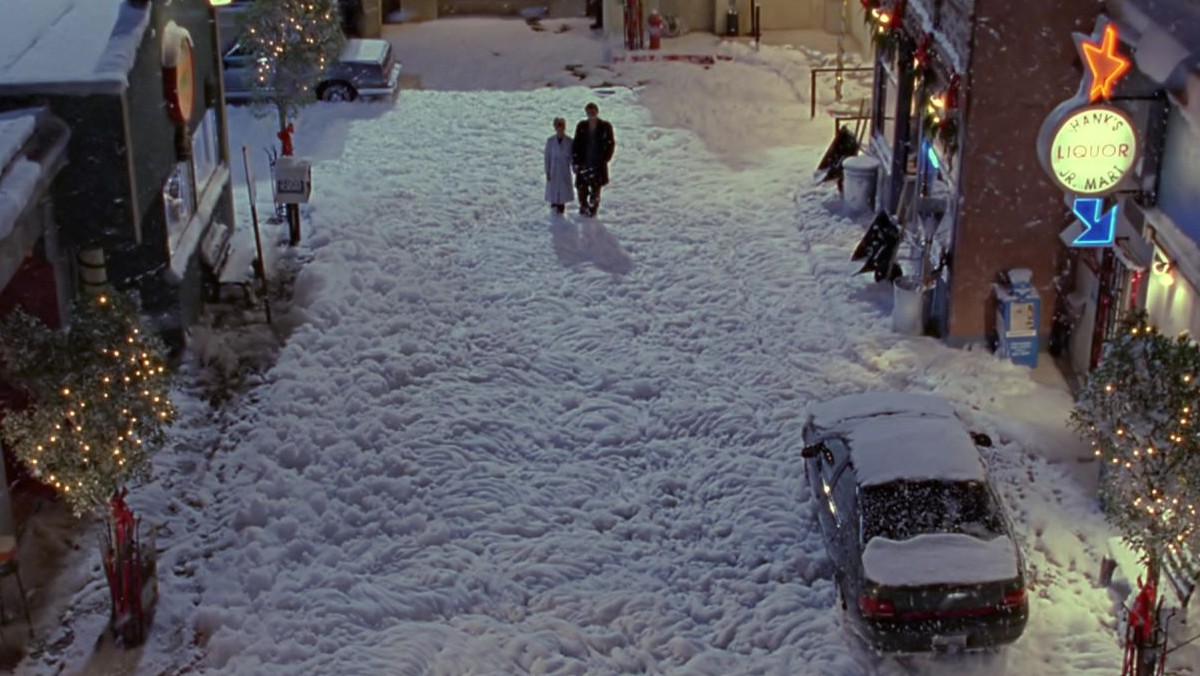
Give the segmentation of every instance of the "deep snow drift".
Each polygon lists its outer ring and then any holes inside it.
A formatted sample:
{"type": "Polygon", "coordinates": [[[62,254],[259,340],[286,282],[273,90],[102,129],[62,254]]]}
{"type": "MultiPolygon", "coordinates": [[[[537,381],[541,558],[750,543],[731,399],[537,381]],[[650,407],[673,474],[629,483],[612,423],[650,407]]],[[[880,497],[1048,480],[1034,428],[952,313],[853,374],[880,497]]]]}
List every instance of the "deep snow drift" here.
{"type": "MultiPolygon", "coordinates": [[[[1028,372],[980,351],[962,351],[890,331],[891,295],[848,260],[864,224],[838,215],[832,188],[807,185],[823,145],[777,145],[725,153],[695,130],[656,123],[651,81],[644,91],[574,87],[515,91],[405,91],[395,105],[316,106],[299,119],[297,149],[318,158],[302,247],[311,257],[298,275],[294,308],[280,322],[295,327],[277,362],[250,391],[218,412],[181,390],[174,444],[156,458],[156,480],[133,494],[137,510],[162,527],[161,603],[149,643],[141,652],[98,660],[90,641],[103,627],[103,584],[85,575],[94,558],[82,557],[66,627],[39,627],[55,650],[26,661],[22,673],[473,674],[546,673],[831,674],[947,673],[1111,674],[1120,662],[1110,598],[1093,583],[1108,531],[1087,489],[1076,483],[1065,391],[1034,382],[1028,372]],[[883,388],[940,393],[997,443],[984,457],[1016,523],[1030,579],[1031,617],[1026,636],[1000,657],[903,664],[866,655],[844,627],[824,550],[802,481],[798,434],[807,404],[834,396],[883,388]],[[576,120],[590,99],[615,126],[618,148],[598,219],[552,217],[542,202],[541,148],[554,115],[576,120]]],[[[676,63],[647,71],[712,80],[674,105],[715,114],[779,95],[734,62],[706,70],[676,63]]],[[[236,110],[233,135],[252,149],[271,138],[245,110],[236,110]]],[[[821,136],[829,123],[818,119],[804,133],[821,136]]],[[[789,130],[746,131],[758,140],[789,130]]],[[[221,352],[219,332],[202,351],[221,352]]]]}

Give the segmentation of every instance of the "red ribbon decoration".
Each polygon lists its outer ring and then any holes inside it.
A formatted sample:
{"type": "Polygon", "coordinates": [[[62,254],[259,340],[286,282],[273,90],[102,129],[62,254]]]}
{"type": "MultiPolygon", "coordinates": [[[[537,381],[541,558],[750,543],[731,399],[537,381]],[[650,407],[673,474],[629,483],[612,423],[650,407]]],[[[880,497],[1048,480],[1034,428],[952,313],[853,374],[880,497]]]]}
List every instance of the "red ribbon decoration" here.
{"type": "Polygon", "coordinates": [[[924,66],[929,56],[928,49],[931,42],[931,34],[925,33],[918,44],[914,57],[918,66],[924,66]]]}
{"type": "MultiPolygon", "coordinates": [[[[1130,611],[1129,622],[1134,631],[1135,640],[1144,643],[1149,643],[1153,636],[1154,622],[1153,614],[1156,603],[1156,585],[1151,581],[1147,581],[1141,588],[1130,611]]],[[[1142,582],[1139,576],[1138,583],[1142,582]]]]}
{"type": "Polygon", "coordinates": [[[945,107],[947,111],[952,111],[957,109],[958,105],[960,78],[957,73],[952,73],[950,77],[949,85],[945,95],[945,107]]]}

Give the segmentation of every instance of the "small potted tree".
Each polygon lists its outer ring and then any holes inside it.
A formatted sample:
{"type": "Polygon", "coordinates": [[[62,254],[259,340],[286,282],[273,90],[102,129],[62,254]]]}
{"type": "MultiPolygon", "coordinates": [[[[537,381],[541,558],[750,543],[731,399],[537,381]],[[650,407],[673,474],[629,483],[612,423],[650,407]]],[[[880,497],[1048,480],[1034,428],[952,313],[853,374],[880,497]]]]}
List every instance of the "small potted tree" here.
{"type": "Polygon", "coordinates": [[[175,415],[169,396],[171,377],[163,357],[166,351],[160,340],[140,327],[137,300],[106,288],[95,295],[84,295],[73,304],[69,324],[55,331],[18,308],[0,324],[0,355],[6,380],[28,392],[31,407],[8,413],[2,423],[3,440],[35,477],[55,489],[78,518],[100,517],[105,525],[101,541],[103,565],[111,593],[111,629],[118,643],[129,647],[144,642],[156,590],[154,546],[141,540],[137,520],[125,501],[127,486],[147,475],[150,455],[165,442],[167,429],[175,415]]]}

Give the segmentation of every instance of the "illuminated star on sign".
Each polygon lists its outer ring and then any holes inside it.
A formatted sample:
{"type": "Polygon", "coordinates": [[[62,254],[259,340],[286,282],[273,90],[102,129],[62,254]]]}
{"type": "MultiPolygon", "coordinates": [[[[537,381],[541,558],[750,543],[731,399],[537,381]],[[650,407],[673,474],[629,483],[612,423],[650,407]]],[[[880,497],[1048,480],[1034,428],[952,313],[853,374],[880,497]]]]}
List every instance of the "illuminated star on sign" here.
{"type": "Polygon", "coordinates": [[[1094,102],[1101,98],[1109,100],[1113,88],[1118,81],[1129,69],[1131,64],[1129,59],[1118,54],[1118,30],[1115,24],[1105,23],[1102,33],[1102,38],[1097,42],[1095,34],[1089,39],[1082,36],[1077,36],[1078,45],[1088,70],[1088,102],[1094,102]]]}

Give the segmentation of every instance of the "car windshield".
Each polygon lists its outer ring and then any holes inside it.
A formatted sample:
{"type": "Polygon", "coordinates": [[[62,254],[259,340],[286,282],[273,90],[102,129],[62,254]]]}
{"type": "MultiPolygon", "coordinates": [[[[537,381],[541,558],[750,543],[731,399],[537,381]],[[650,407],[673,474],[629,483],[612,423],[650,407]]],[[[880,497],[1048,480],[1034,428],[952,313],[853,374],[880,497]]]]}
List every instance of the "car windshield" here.
{"type": "Polygon", "coordinates": [[[1004,533],[1004,526],[990,492],[982,482],[968,481],[932,481],[896,481],[874,486],[864,487],[862,491],[863,531],[864,543],[874,537],[883,537],[894,540],[903,540],[925,533],[961,533],[984,539],[991,539],[1004,533]]]}

